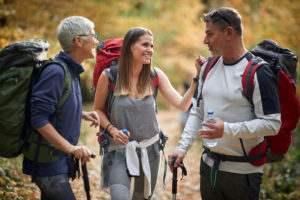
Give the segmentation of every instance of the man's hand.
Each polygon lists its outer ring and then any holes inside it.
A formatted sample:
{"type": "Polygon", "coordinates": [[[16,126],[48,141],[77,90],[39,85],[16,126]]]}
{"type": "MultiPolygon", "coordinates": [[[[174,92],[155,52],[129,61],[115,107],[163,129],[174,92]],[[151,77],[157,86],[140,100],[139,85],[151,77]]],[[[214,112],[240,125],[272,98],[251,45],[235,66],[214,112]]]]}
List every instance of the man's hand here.
{"type": "Polygon", "coordinates": [[[90,127],[94,126],[95,128],[98,127],[100,123],[100,119],[97,113],[98,112],[93,111],[91,112],[87,112],[83,111],[82,114],[82,119],[83,119],[87,121],[91,121],[90,127]]]}
{"type": "Polygon", "coordinates": [[[214,118],[216,122],[217,123],[211,124],[213,123],[202,123],[202,126],[205,126],[209,128],[210,129],[199,129],[198,131],[198,135],[202,137],[202,138],[209,139],[221,138],[223,136],[224,128],[224,121],[223,121],[219,118],[214,118]]]}
{"type": "MultiPolygon", "coordinates": [[[[174,152],[168,155],[168,161],[171,161],[173,157],[174,158],[177,158],[174,164],[174,167],[178,167],[181,161],[183,161],[184,157],[185,157],[185,153],[181,151],[175,150],[174,152]]],[[[169,166],[171,171],[173,172],[173,167],[171,166],[169,166]]]]}

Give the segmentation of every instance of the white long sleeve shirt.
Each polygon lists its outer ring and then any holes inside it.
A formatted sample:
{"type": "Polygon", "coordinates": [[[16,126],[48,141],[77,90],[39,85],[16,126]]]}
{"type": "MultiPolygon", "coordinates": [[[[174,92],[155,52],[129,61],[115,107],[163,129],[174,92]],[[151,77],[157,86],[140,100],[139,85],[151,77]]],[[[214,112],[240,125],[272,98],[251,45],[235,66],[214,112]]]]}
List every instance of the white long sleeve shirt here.
{"type": "MultiPolygon", "coordinates": [[[[281,125],[281,119],[278,95],[277,86],[277,82],[269,68],[261,65],[257,70],[254,77],[254,84],[255,86],[253,95],[254,113],[252,110],[252,106],[248,100],[242,95],[242,75],[252,55],[248,53],[235,63],[231,64],[224,64],[222,56],[209,72],[204,83],[202,81],[202,74],[205,67],[202,67],[200,75],[198,91],[198,98],[201,92],[202,83],[203,84],[202,95],[203,99],[199,103],[198,107],[195,102],[178,145],[177,150],[187,153],[193,142],[198,136],[197,131],[202,128],[202,122],[206,120],[207,114],[205,114],[210,109],[214,110],[215,117],[221,118],[224,122],[224,130],[222,138],[218,138],[218,144],[214,147],[210,148],[211,151],[227,155],[240,156],[244,156],[240,141],[240,138],[242,138],[247,155],[250,150],[263,141],[264,136],[273,135],[277,134],[281,125]]],[[[262,172],[263,170],[262,166],[258,167],[247,163],[233,162],[225,161],[220,163],[219,170],[229,172],[243,174],[262,172]]],[[[213,160],[204,154],[203,159],[209,166],[213,166],[213,160]]]]}

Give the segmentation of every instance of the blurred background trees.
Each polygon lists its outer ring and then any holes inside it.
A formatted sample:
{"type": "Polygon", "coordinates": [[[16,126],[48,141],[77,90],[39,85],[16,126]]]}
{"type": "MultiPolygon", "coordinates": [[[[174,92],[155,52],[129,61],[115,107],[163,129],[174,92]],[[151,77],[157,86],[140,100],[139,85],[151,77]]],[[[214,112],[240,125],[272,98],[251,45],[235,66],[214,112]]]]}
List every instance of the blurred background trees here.
{"type": "MultiPolygon", "coordinates": [[[[56,36],[56,27],[63,18],[73,15],[79,15],[87,17],[95,23],[95,30],[101,41],[108,38],[123,37],[129,28],[136,26],[148,27],[154,33],[154,45],[155,53],[153,59],[154,65],[160,67],[168,76],[174,87],[178,88],[190,71],[194,71],[194,60],[197,55],[209,56],[209,51],[203,43],[204,35],[204,24],[200,19],[204,12],[223,6],[237,8],[243,18],[245,44],[248,49],[252,48],[263,39],[273,39],[282,46],[291,49],[299,58],[300,52],[300,0],[287,0],[283,1],[277,0],[112,0],[25,0],[0,0],[0,49],[13,42],[35,37],[47,39],[51,45],[47,56],[53,58],[60,49],[56,36]]],[[[300,143],[296,140],[300,138],[299,127],[293,139],[293,148],[285,161],[279,164],[267,165],[267,171],[263,185],[262,191],[264,198],[279,199],[299,199],[300,183],[299,176],[300,143]]],[[[92,76],[95,60],[89,60],[83,63],[87,71],[81,76],[84,102],[93,101],[93,94],[90,90],[92,83],[92,76]]],[[[160,109],[170,107],[159,97],[158,101],[160,109]]],[[[300,87],[298,83],[297,94],[300,95],[300,87]]]]}
{"type": "MultiPolygon", "coordinates": [[[[189,71],[194,70],[194,58],[200,54],[208,58],[209,54],[207,47],[203,44],[204,34],[204,24],[200,19],[203,13],[215,8],[222,6],[226,6],[233,7],[239,10],[243,18],[244,30],[244,38],[245,44],[248,49],[252,49],[257,43],[264,39],[272,39],[278,42],[281,46],[289,48],[299,56],[300,50],[300,4],[298,0],[288,0],[284,1],[274,0],[164,0],[90,0],[86,1],[74,0],[28,0],[24,1],[20,0],[0,0],[0,50],[11,42],[36,37],[40,37],[48,40],[51,44],[48,55],[49,57],[53,57],[60,49],[56,36],[56,27],[63,18],[72,15],[82,15],[92,20],[96,25],[95,30],[98,34],[101,42],[105,38],[123,37],[129,28],[136,26],[143,26],[148,28],[153,31],[154,36],[155,52],[153,60],[154,65],[158,66],[166,72],[174,86],[178,87],[183,77],[187,75],[189,71]]],[[[86,88],[90,88],[92,84],[91,75],[95,60],[90,60],[84,63],[88,72],[82,78],[86,88]]],[[[93,97],[88,91],[84,93],[84,100],[91,101],[93,97]]],[[[167,106],[162,102],[161,107],[167,106]]]]}

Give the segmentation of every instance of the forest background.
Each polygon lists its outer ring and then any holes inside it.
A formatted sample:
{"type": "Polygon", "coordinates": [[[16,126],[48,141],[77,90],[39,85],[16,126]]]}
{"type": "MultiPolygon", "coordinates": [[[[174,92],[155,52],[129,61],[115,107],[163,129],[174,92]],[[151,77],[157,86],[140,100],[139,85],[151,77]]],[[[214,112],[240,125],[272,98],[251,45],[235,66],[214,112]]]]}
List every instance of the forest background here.
{"type": "MultiPolygon", "coordinates": [[[[203,43],[205,24],[200,20],[203,13],[223,6],[236,8],[242,16],[244,28],[244,40],[246,48],[250,50],[258,43],[265,39],[272,39],[282,46],[291,50],[299,57],[300,53],[300,0],[294,0],[173,0],[45,0],[0,0],[0,49],[13,42],[31,38],[45,38],[50,44],[47,57],[52,58],[59,52],[60,47],[56,37],[56,27],[63,18],[73,15],[79,15],[87,17],[95,23],[95,31],[99,37],[99,41],[109,38],[123,37],[130,27],[141,26],[151,29],[154,35],[154,47],[155,53],[153,57],[153,64],[159,67],[166,73],[174,87],[178,88],[188,75],[190,71],[194,71],[194,60],[196,56],[201,55],[209,57],[210,53],[203,43]]],[[[262,193],[265,198],[278,199],[295,199],[300,198],[300,132],[299,126],[293,138],[293,143],[285,160],[279,164],[266,165],[265,169],[266,173],[262,188],[262,193]]],[[[86,69],[81,78],[84,102],[92,102],[94,93],[89,90],[92,86],[92,76],[95,59],[91,59],[83,63],[86,69]]],[[[12,191],[11,183],[19,184],[20,180],[15,178],[17,172],[11,171],[8,167],[0,173],[0,199],[12,191]]],[[[169,105],[159,96],[158,103],[160,109],[168,109],[169,105]]],[[[0,160],[0,164],[7,166],[13,165],[9,160],[0,160]]],[[[300,95],[300,86],[298,81],[297,90],[298,98],[300,95]]],[[[22,195],[26,198],[26,194],[19,194],[22,195]]]]}

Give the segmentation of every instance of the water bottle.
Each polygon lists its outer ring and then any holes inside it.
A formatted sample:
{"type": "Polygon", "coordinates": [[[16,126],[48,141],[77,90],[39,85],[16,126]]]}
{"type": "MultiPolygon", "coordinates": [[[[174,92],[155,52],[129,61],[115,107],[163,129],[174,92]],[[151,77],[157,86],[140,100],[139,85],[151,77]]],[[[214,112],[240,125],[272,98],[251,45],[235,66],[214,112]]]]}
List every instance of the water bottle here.
{"type": "MultiPolygon", "coordinates": [[[[206,119],[205,123],[215,123],[217,122],[213,119],[214,117],[214,111],[212,110],[208,110],[207,113],[207,121],[206,119]]],[[[207,138],[203,139],[203,143],[204,142],[206,143],[208,147],[213,147],[217,145],[217,139],[205,139],[207,138]]],[[[204,126],[201,128],[205,129],[209,129],[208,127],[204,126]]]]}
{"type": "MultiPolygon", "coordinates": [[[[126,158],[125,151],[125,147],[120,147],[120,148],[116,150],[115,155],[115,160],[118,161],[125,161],[125,156],[126,158]]],[[[128,130],[126,129],[122,129],[122,132],[127,135],[128,134],[128,130]]]]}

